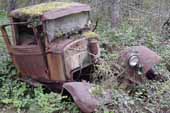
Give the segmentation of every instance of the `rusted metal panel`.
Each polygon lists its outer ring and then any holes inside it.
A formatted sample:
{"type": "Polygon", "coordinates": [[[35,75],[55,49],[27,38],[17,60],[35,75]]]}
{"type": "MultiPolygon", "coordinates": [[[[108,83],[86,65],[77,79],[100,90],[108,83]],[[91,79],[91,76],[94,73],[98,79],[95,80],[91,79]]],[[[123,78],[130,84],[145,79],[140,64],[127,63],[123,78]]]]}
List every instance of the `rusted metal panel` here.
{"type": "Polygon", "coordinates": [[[68,39],[61,39],[63,40],[59,39],[57,40],[49,44],[48,44],[46,49],[47,53],[61,53],[62,52],[61,49],[62,51],[64,47],[68,44],[75,40],[76,39],[70,39],[72,38],[68,39]]]}
{"type": "Polygon", "coordinates": [[[13,59],[15,64],[19,70],[21,72],[22,76],[34,79],[50,80],[49,79],[47,65],[46,66],[45,60],[41,51],[39,47],[37,47],[33,46],[32,48],[30,47],[26,48],[26,47],[19,46],[21,47],[14,47],[9,51],[11,54],[12,59],[13,59]]]}
{"type": "MultiPolygon", "coordinates": [[[[151,50],[144,46],[135,46],[131,47],[121,52],[120,59],[119,57],[118,63],[125,68],[127,73],[122,75],[126,75],[122,77],[125,79],[120,80],[125,83],[125,82],[132,83],[140,84],[144,82],[147,79],[146,74],[149,70],[153,68],[153,66],[160,63],[161,57],[151,50]],[[143,75],[139,75],[139,73],[138,75],[139,67],[133,67],[133,68],[129,66],[129,62],[128,64],[129,58],[135,53],[139,58],[139,65],[143,66],[140,68],[141,70],[141,74],[143,75]]],[[[123,78],[121,77],[123,76],[119,77],[119,78],[123,78]]]]}
{"type": "Polygon", "coordinates": [[[121,53],[121,57],[122,63],[124,60],[127,64],[129,57],[130,59],[131,54],[135,52],[139,57],[140,61],[139,63],[143,65],[144,69],[144,73],[148,72],[155,64],[159,64],[161,59],[161,57],[151,50],[144,46],[135,46],[133,47],[132,47],[128,49],[121,53]]]}
{"type": "Polygon", "coordinates": [[[11,51],[13,55],[38,55],[42,54],[41,50],[39,49],[41,48],[36,45],[28,45],[30,46],[26,45],[28,46],[24,45],[25,46],[20,45],[22,46],[11,46],[12,51],[11,49],[11,51]]]}
{"type": "Polygon", "coordinates": [[[95,62],[96,62],[96,61],[100,56],[100,49],[98,40],[95,38],[91,38],[93,39],[87,39],[89,40],[89,44],[88,44],[91,57],[92,57],[92,61],[95,62]]]}
{"type": "Polygon", "coordinates": [[[64,57],[64,50],[65,46],[66,46],[70,43],[76,39],[67,39],[59,40],[61,39],[54,41],[56,42],[51,43],[47,46],[46,50],[48,61],[48,63],[51,75],[51,81],[52,79],[56,80],[56,79],[58,80],[63,79],[61,80],[66,79],[71,79],[73,78],[68,78],[66,75],[66,71],[64,57]],[[59,67],[61,68],[53,70],[52,68],[56,68],[59,67]],[[60,64],[55,64],[58,62],[60,64]],[[58,75],[61,74],[63,75],[58,75]]]}
{"type": "Polygon", "coordinates": [[[75,40],[72,42],[66,45],[64,49],[64,59],[66,71],[66,75],[68,78],[72,78],[71,74],[70,76],[71,71],[74,71],[72,70],[83,68],[87,66],[92,64],[92,61],[90,56],[88,52],[89,48],[88,47],[88,40],[85,38],[80,39],[82,38],[75,40]],[[73,62],[70,62],[71,61],[73,62]]]}
{"type": "MultiPolygon", "coordinates": [[[[51,54],[53,56],[59,56],[57,57],[53,57],[48,57],[48,61],[51,61],[51,64],[52,64],[54,64],[57,59],[59,60],[57,61],[61,60],[62,63],[60,63],[59,62],[58,67],[62,67],[63,67],[60,71],[58,70],[57,72],[57,69],[49,71],[53,73],[54,72],[57,74],[51,76],[58,76],[59,78],[59,73],[62,69],[64,74],[64,75],[66,79],[71,80],[73,79],[71,72],[76,69],[83,68],[87,66],[92,64],[91,58],[89,53],[88,52],[88,40],[85,38],[80,38],[78,39],[72,39],[58,40],[54,42],[49,45],[47,50],[48,56],[51,54]]],[[[53,65],[55,68],[56,66],[53,65]]],[[[48,66],[53,66],[51,65],[50,65],[48,66]]],[[[52,67],[48,67],[50,68],[52,67]]]]}
{"type": "Polygon", "coordinates": [[[74,2],[68,3],[70,2],[60,2],[54,1],[56,2],[51,2],[43,3],[31,6],[25,7],[26,8],[21,8],[11,11],[9,15],[12,17],[23,19],[32,18],[36,18],[40,17],[46,13],[47,13],[47,15],[45,17],[47,16],[47,18],[44,19],[50,19],[56,16],[52,16],[48,17],[49,15],[48,14],[49,14],[52,15],[49,13],[56,14],[52,12],[59,12],[64,14],[61,14],[57,13],[59,17],[66,15],[69,15],[67,14],[73,13],[73,14],[77,12],[78,13],[84,11],[89,11],[90,9],[90,7],[88,5],[74,2]],[[76,9],[79,10],[81,11],[76,11],[76,9]],[[74,9],[75,7],[79,7],[75,9],[74,9]],[[65,9],[70,9],[66,11],[65,9]],[[69,11],[71,10],[72,10],[74,11],[69,11]],[[71,12],[69,13],[67,11],[71,12]]]}
{"type": "MultiPolygon", "coordinates": [[[[18,35],[17,32],[18,29],[17,29],[16,25],[11,25],[11,29],[12,33],[13,44],[16,45],[17,44],[16,40],[18,36],[16,35],[18,35]]],[[[10,18],[10,22],[13,23],[14,23],[14,21],[15,19],[11,17],[10,18]]]]}
{"type": "Polygon", "coordinates": [[[7,26],[4,25],[2,26],[0,26],[0,29],[2,33],[2,36],[5,42],[6,46],[8,50],[11,50],[11,43],[9,39],[9,37],[5,28],[7,26]]]}
{"type": "Polygon", "coordinates": [[[49,53],[48,52],[47,57],[49,67],[50,75],[50,80],[66,80],[65,74],[64,70],[65,72],[63,62],[61,54],[49,53]]]}
{"type": "Polygon", "coordinates": [[[139,46],[135,48],[137,49],[139,53],[140,63],[142,63],[143,64],[144,70],[145,73],[149,71],[153,66],[160,63],[161,59],[161,57],[157,54],[151,50],[143,46],[139,46]]]}
{"type": "Polygon", "coordinates": [[[53,20],[54,19],[63,17],[68,15],[75,14],[83,12],[87,12],[91,10],[90,6],[89,5],[81,4],[79,6],[77,5],[78,6],[73,6],[71,7],[58,10],[56,10],[50,11],[44,14],[43,13],[42,19],[43,21],[48,20],[53,20]]]}
{"type": "Polygon", "coordinates": [[[81,82],[67,82],[69,83],[65,83],[63,86],[72,96],[75,102],[79,108],[80,108],[82,112],[86,113],[90,113],[94,112],[97,108],[99,104],[99,101],[92,95],[90,91],[91,87],[90,84],[81,82]]]}

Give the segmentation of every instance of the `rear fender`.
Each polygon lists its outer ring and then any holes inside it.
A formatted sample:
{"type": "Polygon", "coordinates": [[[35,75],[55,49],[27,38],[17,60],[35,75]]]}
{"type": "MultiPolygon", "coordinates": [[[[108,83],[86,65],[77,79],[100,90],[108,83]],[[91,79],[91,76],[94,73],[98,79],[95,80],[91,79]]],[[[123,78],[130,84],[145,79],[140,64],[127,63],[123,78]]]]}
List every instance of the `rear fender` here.
{"type": "Polygon", "coordinates": [[[64,83],[63,88],[69,92],[73,98],[73,99],[78,107],[79,107],[82,112],[86,113],[90,113],[94,112],[99,104],[98,100],[92,95],[90,91],[91,87],[90,84],[81,82],[67,82],[69,83],[64,83]]]}

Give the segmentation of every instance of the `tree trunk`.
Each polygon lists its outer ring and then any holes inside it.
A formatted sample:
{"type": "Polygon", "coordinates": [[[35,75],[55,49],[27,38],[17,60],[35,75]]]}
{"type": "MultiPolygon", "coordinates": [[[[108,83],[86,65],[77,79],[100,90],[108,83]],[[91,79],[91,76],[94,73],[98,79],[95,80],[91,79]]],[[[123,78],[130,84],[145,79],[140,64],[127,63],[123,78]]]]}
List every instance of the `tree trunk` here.
{"type": "Polygon", "coordinates": [[[112,0],[112,16],[111,14],[112,18],[112,27],[115,28],[120,24],[120,0],[112,0]]]}
{"type": "Polygon", "coordinates": [[[8,13],[16,8],[16,0],[8,0],[8,8],[7,9],[8,13]]]}

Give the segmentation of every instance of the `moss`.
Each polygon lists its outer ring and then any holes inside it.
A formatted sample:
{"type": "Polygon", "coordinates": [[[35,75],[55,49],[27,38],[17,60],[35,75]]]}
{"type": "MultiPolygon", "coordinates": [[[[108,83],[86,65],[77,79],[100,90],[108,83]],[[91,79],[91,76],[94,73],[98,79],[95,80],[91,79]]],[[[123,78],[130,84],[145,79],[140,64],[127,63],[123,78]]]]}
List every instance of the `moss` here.
{"type": "Polygon", "coordinates": [[[161,85],[161,86],[157,92],[158,96],[160,96],[170,91],[170,82],[168,81],[167,81],[162,84],[161,85]]]}
{"type": "Polygon", "coordinates": [[[45,13],[46,12],[53,10],[57,10],[73,6],[75,6],[79,5],[78,3],[74,3],[62,2],[50,2],[48,3],[44,3],[36,5],[23,8],[22,8],[15,10],[15,13],[18,13],[22,15],[37,16],[39,16],[45,13]]]}
{"type": "Polygon", "coordinates": [[[98,38],[98,34],[97,34],[94,32],[88,31],[90,32],[86,32],[82,35],[85,36],[87,38],[98,38]]]}

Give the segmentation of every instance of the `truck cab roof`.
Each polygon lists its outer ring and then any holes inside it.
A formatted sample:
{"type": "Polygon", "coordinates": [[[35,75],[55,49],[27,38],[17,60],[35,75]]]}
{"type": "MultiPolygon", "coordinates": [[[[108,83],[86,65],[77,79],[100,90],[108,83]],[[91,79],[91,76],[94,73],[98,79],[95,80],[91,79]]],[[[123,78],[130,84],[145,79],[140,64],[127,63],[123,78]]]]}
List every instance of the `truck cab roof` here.
{"type": "Polygon", "coordinates": [[[10,16],[14,18],[22,19],[23,17],[23,19],[30,18],[36,18],[41,17],[43,21],[44,20],[47,20],[54,19],[66,16],[73,14],[84,12],[88,12],[90,11],[90,7],[89,5],[73,2],[46,2],[48,3],[43,3],[36,5],[26,7],[17,9],[12,11],[11,10],[10,16]]]}

